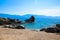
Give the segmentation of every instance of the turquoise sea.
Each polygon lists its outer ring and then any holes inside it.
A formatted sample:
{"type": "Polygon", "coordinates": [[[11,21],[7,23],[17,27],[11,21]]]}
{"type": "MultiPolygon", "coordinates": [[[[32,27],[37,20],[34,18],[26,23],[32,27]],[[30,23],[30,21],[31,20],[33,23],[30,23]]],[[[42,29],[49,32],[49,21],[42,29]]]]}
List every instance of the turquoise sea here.
{"type": "Polygon", "coordinates": [[[34,23],[26,23],[22,25],[24,25],[26,29],[38,29],[50,27],[55,25],[59,23],[60,25],[60,19],[48,18],[36,18],[34,23]]]}

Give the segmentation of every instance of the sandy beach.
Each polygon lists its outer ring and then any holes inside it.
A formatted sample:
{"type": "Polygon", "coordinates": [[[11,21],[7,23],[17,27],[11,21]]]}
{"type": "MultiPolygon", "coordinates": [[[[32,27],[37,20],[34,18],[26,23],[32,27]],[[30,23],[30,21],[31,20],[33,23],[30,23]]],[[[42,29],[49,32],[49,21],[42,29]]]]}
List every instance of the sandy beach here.
{"type": "Polygon", "coordinates": [[[58,35],[54,33],[50,33],[42,32],[38,32],[29,30],[21,29],[14,29],[4,28],[0,28],[0,40],[60,40],[60,35],[58,35]]]}

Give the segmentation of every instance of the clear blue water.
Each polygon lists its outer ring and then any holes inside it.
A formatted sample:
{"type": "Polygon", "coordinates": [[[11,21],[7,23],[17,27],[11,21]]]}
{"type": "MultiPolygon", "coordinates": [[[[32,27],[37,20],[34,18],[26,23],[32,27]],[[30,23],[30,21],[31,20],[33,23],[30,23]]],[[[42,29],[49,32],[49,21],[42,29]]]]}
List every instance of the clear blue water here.
{"type": "Polygon", "coordinates": [[[59,23],[60,25],[60,19],[53,19],[47,18],[49,19],[45,18],[40,19],[42,18],[36,18],[34,23],[26,23],[22,25],[24,25],[26,29],[39,29],[52,26],[59,23]]]}

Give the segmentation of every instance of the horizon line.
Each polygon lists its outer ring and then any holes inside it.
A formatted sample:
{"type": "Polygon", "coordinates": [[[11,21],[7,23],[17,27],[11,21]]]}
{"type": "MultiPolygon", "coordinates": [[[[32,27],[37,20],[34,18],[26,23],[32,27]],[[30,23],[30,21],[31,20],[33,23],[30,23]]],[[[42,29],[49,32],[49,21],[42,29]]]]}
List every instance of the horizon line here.
{"type": "Polygon", "coordinates": [[[14,15],[22,16],[27,15],[34,15],[45,16],[57,17],[60,16],[60,15],[52,15],[54,16],[50,15],[45,15],[33,14],[14,14],[4,13],[0,13],[1,14],[3,14],[14,15]]]}

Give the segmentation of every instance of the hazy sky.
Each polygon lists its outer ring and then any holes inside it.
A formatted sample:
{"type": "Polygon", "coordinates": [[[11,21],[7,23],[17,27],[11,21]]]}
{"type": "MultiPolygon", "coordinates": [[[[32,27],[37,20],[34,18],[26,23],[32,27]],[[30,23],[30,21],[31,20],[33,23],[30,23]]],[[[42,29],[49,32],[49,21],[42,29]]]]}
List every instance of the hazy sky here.
{"type": "Polygon", "coordinates": [[[19,15],[30,14],[34,14],[41,15],[54,16],[60,16],[60,0],[0,0],[0,13],[13,14],[19,15]]]}

